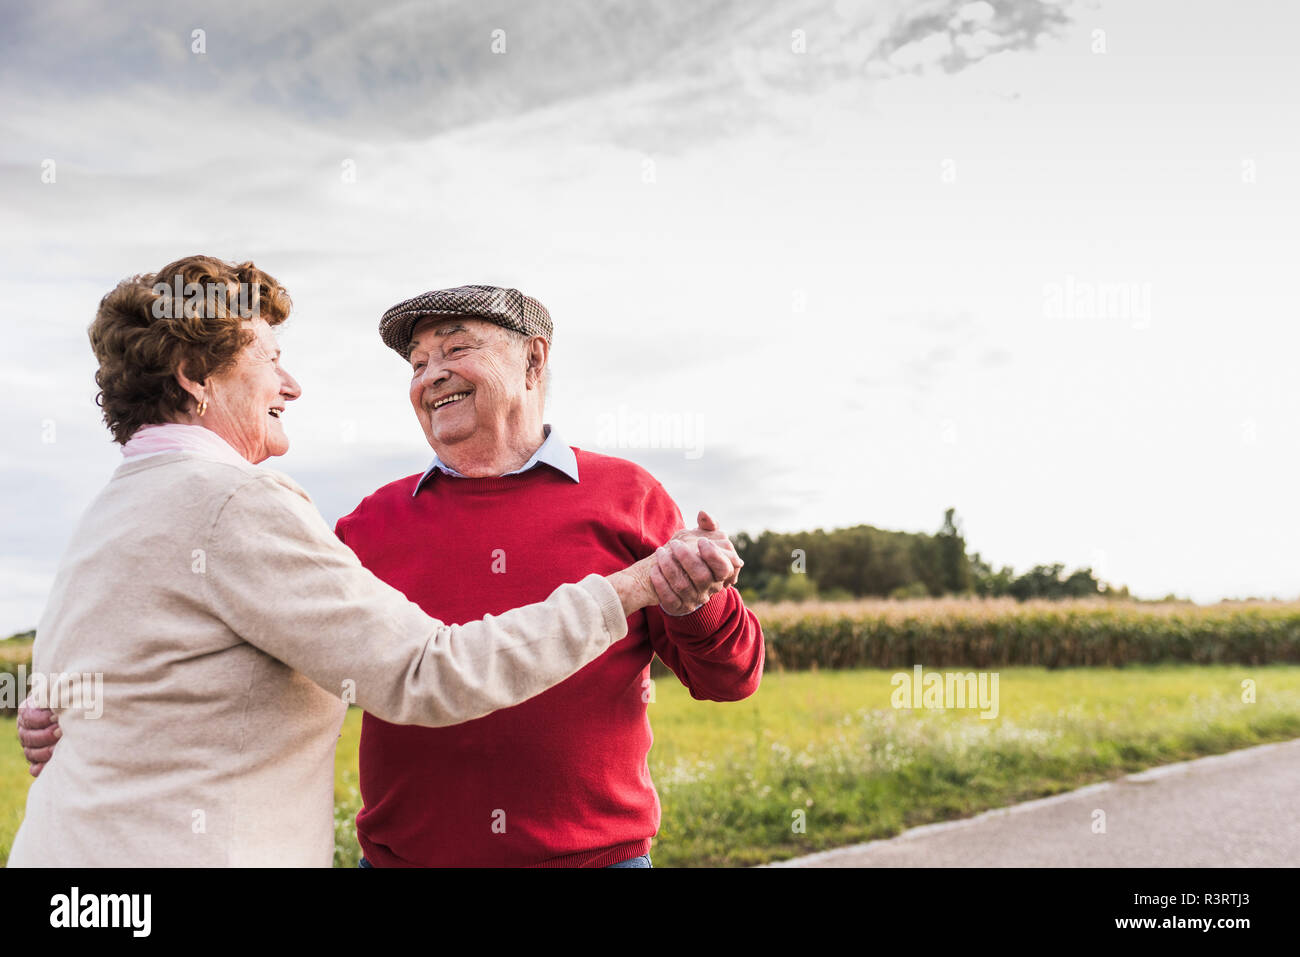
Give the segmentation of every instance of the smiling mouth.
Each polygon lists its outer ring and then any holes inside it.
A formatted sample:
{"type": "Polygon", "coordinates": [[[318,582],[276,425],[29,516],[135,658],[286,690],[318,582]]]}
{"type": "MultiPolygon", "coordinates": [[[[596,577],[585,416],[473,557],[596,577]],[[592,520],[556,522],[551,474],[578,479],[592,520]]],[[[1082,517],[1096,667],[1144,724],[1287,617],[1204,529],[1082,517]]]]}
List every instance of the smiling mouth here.
{"type": "Polygon", "coordinates": [[[268,414],[275,418],[279,419],[281,416],[284,410],[276,408],[268,409],[268,414]]]}
{"type": "Polygon", "coordinates": [[[443,398],[434,403],[431,410],[435,411],[447,405],[452,404],[468,396],[470,392],[461,392],[443,398]]]}

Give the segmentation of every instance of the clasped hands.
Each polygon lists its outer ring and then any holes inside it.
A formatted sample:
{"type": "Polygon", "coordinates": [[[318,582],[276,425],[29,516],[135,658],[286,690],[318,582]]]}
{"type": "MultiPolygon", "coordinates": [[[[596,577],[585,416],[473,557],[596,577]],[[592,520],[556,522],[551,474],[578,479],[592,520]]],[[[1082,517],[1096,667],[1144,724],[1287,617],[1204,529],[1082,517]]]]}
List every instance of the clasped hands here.
{"type": "Polygon", "coordinates": [[[718,529],[716,523],[706,512],[702,511],[697,516],[698,528],[678,532],[654,553],[648,566],[649,581],[663,611],[672,616],[686,615],[696,610],[728,586],[736,583],[743,563],[726,534],[718,529]]]}

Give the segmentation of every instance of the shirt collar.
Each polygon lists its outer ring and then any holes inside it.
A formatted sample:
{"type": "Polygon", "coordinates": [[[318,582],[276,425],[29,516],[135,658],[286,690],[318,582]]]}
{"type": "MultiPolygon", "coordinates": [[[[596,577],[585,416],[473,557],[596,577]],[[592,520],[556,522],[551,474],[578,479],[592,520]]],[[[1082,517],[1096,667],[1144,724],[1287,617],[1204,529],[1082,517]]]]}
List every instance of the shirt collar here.
{"type": "MultiPolygon", "coordinates": [[[[542,444],[521,468],[503,474],[508,475],[520,474],[540,465],[549,465],[567,476],[575,483],[579,482],[577,463],[573,449],[564,442],[557,431],[548,424],[544,426],[545,439],[542,444]]],[[[418,481],[413,492],[413,497],[436,470],[459,479],[466,477],[441,461],[435,453],[432,463],[418,481]]]]}

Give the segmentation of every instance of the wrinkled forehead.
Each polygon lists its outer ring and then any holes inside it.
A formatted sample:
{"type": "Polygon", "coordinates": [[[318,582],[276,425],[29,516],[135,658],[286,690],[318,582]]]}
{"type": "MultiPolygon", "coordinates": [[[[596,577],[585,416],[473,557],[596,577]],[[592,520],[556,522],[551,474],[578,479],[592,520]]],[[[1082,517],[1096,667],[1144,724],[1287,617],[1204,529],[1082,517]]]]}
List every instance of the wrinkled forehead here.
{"type": "Polygon", "coordinates": [[[280,349],[276,335],[270,324],[264,318],[245,319],[244,326],[253,332],[254,338],[249,348],[260,350],[264,350],[272,354],[278,354],[280,349]]]}
{"type": "Polygon", "coordinates": [[[464,316],[436,316],[420,319],[413,328],[409,347],[413,350],[422,344],[426,345],[436,338],[444,338],[459,332],[468,332],[476,336],[485,337],[502,328],[496,324],[474,317],[464,316]]]}

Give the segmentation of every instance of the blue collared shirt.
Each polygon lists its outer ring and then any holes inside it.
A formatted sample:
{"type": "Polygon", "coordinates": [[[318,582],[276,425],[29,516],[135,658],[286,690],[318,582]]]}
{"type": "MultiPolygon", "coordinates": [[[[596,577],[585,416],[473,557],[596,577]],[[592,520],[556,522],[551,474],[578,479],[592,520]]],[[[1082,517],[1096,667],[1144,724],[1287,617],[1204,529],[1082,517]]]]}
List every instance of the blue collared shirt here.
{"type": "MultiPolygon", "coordinates": [[[[544,427],[545,438],[542,444],[521,468],[503,474],[513,475],[522,473],[539,465],[549,465],[564,474],[577,483],[579,479],[576,457],[573,451],[552,428],[548,423],[544,427]]],[[[441,461],[435,453],[433,461],[417,483],[413,493],[413,498],[435,470],[454,477],[467,478],[441,461]]]]}

